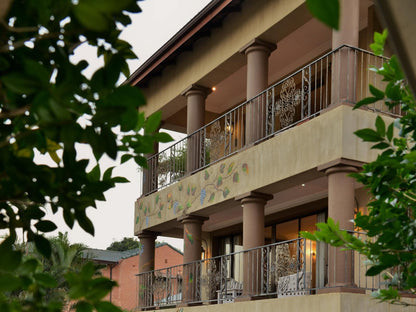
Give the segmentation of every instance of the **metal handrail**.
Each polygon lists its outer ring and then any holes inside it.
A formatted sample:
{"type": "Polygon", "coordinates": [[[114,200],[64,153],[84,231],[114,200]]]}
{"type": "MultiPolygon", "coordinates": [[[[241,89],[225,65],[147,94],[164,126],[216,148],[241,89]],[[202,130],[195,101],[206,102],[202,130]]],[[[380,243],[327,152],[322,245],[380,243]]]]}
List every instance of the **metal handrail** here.
{"type": "MultiPolygon", "coordinates": [[[[273,296],[281,297],[313,294],[319,289],[335,287],[344,282],[349,287],[372,291],[387,287],[382,274],[371,277],[365,275],[368,263],[367,259],[356,252],[318,242],[314,242],[303,238],[297,238],[228,254],[151,271],[137,274],[138,289],[142,290],[139,294],[137,307],[142,308],[166,307],[182,303],[192,304],[197,303],[219,303],[232,302],[241,295],[248,295],[252,297],[273,296]],[[345,272],[335,270],[335,263],[345,263],[345,272]],[[331,284],[331,279],[338,282],[331,284]],[[327,263],[329,266],[321,265],[327,263]]],[[[353,232],[355,236],[363,240],[368,239],[365,233],[353,232]]]]}

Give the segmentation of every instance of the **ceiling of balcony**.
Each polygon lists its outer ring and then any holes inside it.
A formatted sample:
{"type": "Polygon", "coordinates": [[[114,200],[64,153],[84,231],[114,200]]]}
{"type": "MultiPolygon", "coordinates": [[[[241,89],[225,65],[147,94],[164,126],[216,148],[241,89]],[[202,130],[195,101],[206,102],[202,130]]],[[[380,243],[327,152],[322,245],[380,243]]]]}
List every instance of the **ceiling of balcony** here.
{"type": "MultiPolygon", "coordinates": [[[[327,177],[322,173],[314,170],[291,178],[286,181],[268,187],[259,191],[273,195],[273,199],[268,202],[265,207],[265,225],[271,224],[288,220],[327,209],[327,177]]],[[[202,231],[212,233],[216,236],[229,235],[232,231],[241,232],[243,219],[243,210],[239,201],[233,199],[206,209],[199,214],[210,218],[203,223],[202,231]]],[[[183,234],[182,224],[176,221],[172,221],[159,226],[159,227],[152,230],[159,231],[163,234],[161,235],[182,238],[183,234]]],[[[356,182],[356,189],[361,188],[360,184],[356,182]]]]}
{"type": "MultiPolygon", "coordinates": [[[[304,21],[298,20],[296,25],[292,23],[290,27],[294,28],[293,31],[286,31],[290,34],[285,36],[277,43],[277,48],[271,55],[269,59],[269,86],[320,56],[331,49],[332,31],[326,26],[309,16],[304,21]]],[[[230,109],[245,101],[246,97],[246,69],[244,56],[242,55],[227,62],[206,77],[197,83],[209,87],[215,87],[216,91],[211,93],[206,100],[206,114],[205,123],[209,122],[230,109]],[[221,77],[219,81],[217,77],[221,77]]],[[[164,120],[164,128],[186,133],[186,102],[183,96],[178,95],[173,101],[170,106],[175,108],[166,115],[170,116],[164,120]]],[[[361,15],[360,28],[363,29],[367,26],[367,13],[368,7],[372,4],[370,0],[361,2],[361,15]]],[[[270,34],[266,33],[262,39],[275,38],[276,33],[283,30],[271,29],[270,34]]]]}

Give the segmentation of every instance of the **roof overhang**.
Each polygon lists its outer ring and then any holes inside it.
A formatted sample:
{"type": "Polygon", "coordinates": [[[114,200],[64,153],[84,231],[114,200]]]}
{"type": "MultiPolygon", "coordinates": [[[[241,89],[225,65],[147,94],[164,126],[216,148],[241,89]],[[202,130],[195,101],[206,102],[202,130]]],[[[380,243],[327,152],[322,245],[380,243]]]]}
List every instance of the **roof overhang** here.
{"type": "Polygon", "coordinates": [[[213,0],[191,20],[165,44],[135,71],[123,84],[137,85],[144,87],[151,78],[160,74],[163,69],[168,65],[173,62],[176,57],[181,53],[185,51],[192,50],[193,45],[197,40],[210,34],[211,30],[217,26],[220,26],[223,20],[229,13],[240,10],[240,6],[243,0],[213,0]]]}

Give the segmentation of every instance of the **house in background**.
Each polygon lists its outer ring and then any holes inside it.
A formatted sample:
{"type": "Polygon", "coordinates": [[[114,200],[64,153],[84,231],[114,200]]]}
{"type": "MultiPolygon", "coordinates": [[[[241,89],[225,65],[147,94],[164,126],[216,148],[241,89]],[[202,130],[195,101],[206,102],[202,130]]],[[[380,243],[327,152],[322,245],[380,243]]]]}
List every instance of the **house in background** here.
{"type": "MultiPolygon", "coordinates": [[[[367,191],[348,175],[376,158],[377,153],[353,134],[356,130],[373,126],[378,113],[389,123],[402,114],[400,110],[390,111],[381,102],[358,110],[352,110],[353,104],[369,95],[368,88],[369,83],[383,89],[383,83],[368,67],[382,65],[384,59],[368,52],[374,31],[382,31],[372,0],[341,0],[341,31],[333,31],[311,17],[304,0],[213,0],[134,73],[127,82],[143,90],[148,104],[143,109],[147,116],[158,111],[162,111],[162,128],[186,133],[187,137],[168,148],[148,155],[148,167],[144,172],[143,190],[135,205],[135,233],[143,244],[143,253],[140,258],[137,309],[166,308],[203,311],[212,309],[212,303],[227,303],[239,306],[219,305],[214,309],[224,311],[231,309],[264,310],[280,305],[286,311],[308,310],[355,311],[372,309],[374,304],[366,293],[384,286],[381,277],[365,277],[365,259],[356,254],[306,240],[299,236],[299,231],[316,231],[316,222],[323,222],[329,217],[339,222],[342,228],[354,231],[352,221],[356,212],[364,210],[369,199],[367,191]],[[184,238],[183,265],[157,270],[154,264],[157,259],[154,243],[158,235],[184,238]]],[[[376,309],[389,309],[384,304],[376,309]]]]}
{"type": "MultiPolygon", "coordinates": [[[[98,249],[87,249],[83,251],[83,258],[91,260],[95,263],[105,266],[100,271],[103,276],[108,278],[117,282],[118,286],[112,289],[110,293],[105,299],[127,311],[133,310],[137,305],[137,287],[136,276],[139,272],[138,267],[142,250],[139,248],[133,250],[121,251],[114,251],[98,249]]],[[[167,243],[158,243],[155,247],[155,255],[157,260],[155,262],[155,269],[163,269],[167,267],[179,265],[183,263],[183,256],[181,252],[167,243]]]]}

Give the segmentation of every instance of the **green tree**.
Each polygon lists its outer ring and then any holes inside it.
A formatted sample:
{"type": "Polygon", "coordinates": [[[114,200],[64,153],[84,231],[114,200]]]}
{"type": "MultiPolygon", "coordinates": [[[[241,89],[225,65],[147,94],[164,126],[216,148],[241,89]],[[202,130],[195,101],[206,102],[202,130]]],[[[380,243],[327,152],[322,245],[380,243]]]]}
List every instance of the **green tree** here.
{"type": "MultiPolygon", "coordinates": [[[[82,269],[83,260],[81,256],[82,251],[88,247],[82,244],[70,244],[68,237],[68,233],[64,233],[59,232],[58,235],[49,239],[52,251],[50,258],[46,258],[40,253],[36,249],[33,243],[25,243],[16,245],[16,248],[23,251],[23,257],[29,260],[37,260],[36,269],[36,273],[46,273],[52,277],[56,282],[56,287],[47,289],[42,300],[48,303],[57,302],[61,302],[65,305],[69,305],[68,296],[68,285],[64,275],[69,272],[78,272],[82,269]]],[[[33,300],[32,295],[30,292],[18,290],[11,295],[23,302],[33,300]]]]}
{"type": "MultiPolygon", "coordinates": [[[[98,164],[90,171],[86,170],[89,161],[77,153],[76,145],[83,144],[90,146],[97,162],[105,154],[114,159],[121,157],[121,163],[132,159],[139,165],[147,164],[142,154],[152,153],[154,141],[165,142],[171,140],[169,135],[155,132],[159,125],[161,114],[154,114],[147,119],[138,109],[146,103],[142,93],[135,87],[117,84],[120,74],[129,75],[126,59],[136,58],[130,45],[119,37],[122,28],[131,23],[128,13],[138,13],[140,9],[135,0],[60,0],[2,0],[0,4],[0,229],[8,231],[0,246],[0,311],[61,311],[63,302],[44,300],[49,290],[58,287],[59,283],[49,272],[39,272],[39,260],[22,256],[22,251],[14,249],[18,231],[23,231],[26,241],[33,243],[38,251],[47,259],[54,257],[51,244],[44,234],[56,230],[56,225],[46,217],[45,210],[62,214],[67,225],[72,228],[76,221],[87,233],[94,234],[94,226],[86,214],[86,208],[96,207],[96,201],[105,200],[104,193],[118,183],[128,182],[125,178],[113,176],[111,168],[102,173],[98,164]],[[74,64],[70,59],[77,47],[83,44],[88,44],[97,48],[97,55],[103,58],[104,64],[88,79],[82,71],[90,65],[85,59],[74,64]],[[40,165],[33,160],[36,152],[49,155],[56,165],[40,165]],[[23,290],[31,300],[20,301],[9,294],[23,290]]],[[[80,269],[80,273],[68,272],[63,274],[68,286],[69,299],[75,301],[77,311],[121,311],[110,303],[102,300],[115,283],[102,277],[96,278],[94,265],[87,263],[80,269]]]]}
{"type": "MultiPolygon", "coordinates": [[[[390,60],[386,60],[380,68],[369,68],[382,76],[386,84],[385,90],[380,90],[371,85],[369,87],[372,96],[364,99],[355,105],[355,109],[378,101],[383,101],[391,109],[399,105],[404,115],[393,123],[386,125],[381,117],[377,116],[374,129],[361,129],[354,133],[364,141],[375,143],[371,148],[381,150],[376,160],[363,166],[363,170],[359,173],[351,175],[368,188],[371,195],[371,199],[368,205],[368,215],[357,214],[354,221],[355,225],[367,233],[368,240],[361,240],[340,229],[338,224],[330,219],[325,223],[317,224],[319,230],[315,234],[301,233],[306,238],[323,241],[335,246],[357,251],[367,257],[369,261],[369,267],[365,275],[373,276],[384,272],[387,288],[378,291],[373,295],[382,301],[407,305],[408,303],[401,301],[401,291],[416,293],[416,187],[416,104],[415,99],[406,83],[405,76],[400,67],[397,57],[393,55],[390,60]]],[[[307,0],[311,12],[327,24],[333,27],[329,13],[323,5],[330,0],[307,0]]],[[[382,55],[387,35],[387,30],[382,33],[374,33],[374,42],[371,47],[375,54],[382,55]]]]}
{"type": "Polygon", "coordinates": [[[140,242],[134,238],[130,237],[125,237],[120,241],[118,241],[112,242],[110,246],[106,248],[107,250],[118,251],[124,251],[134,249],[142,247],[141,246],[140,242]]]}

